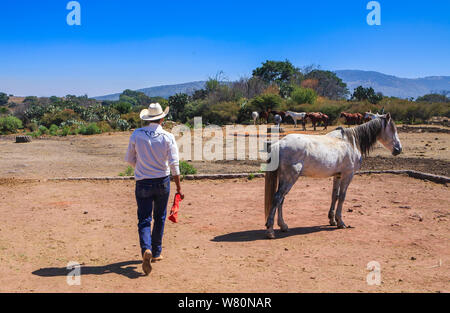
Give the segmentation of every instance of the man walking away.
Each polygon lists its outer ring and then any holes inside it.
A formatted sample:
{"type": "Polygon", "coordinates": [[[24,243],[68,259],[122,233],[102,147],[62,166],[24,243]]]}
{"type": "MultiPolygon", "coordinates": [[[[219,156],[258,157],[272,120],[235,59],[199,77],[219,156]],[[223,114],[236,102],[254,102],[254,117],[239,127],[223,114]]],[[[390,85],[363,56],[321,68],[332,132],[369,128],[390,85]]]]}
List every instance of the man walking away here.
{"type": "Polygon", "coordinates": [[[137,203],[138,229],[143,260],[142,269],[147,276],[152,270],[151,262],[163,260],[161,253],[162,249],[162,240],[170,191],[170,174],[172,174],[178,193],[184,198],[181,189],[178,150],[174,136],[170,133],[162,129],[161,125],[169,111],[169,106],[163,111],[159,103],[155,103],[140,112],[140,119],[150,122],[147,126],[135,130],[131,135],[125,160],[135,168],[135,177],[136,183],[135,194],[137,203]],[[153,230],[151,228],[152,216],[154,221],[153,230]]]}

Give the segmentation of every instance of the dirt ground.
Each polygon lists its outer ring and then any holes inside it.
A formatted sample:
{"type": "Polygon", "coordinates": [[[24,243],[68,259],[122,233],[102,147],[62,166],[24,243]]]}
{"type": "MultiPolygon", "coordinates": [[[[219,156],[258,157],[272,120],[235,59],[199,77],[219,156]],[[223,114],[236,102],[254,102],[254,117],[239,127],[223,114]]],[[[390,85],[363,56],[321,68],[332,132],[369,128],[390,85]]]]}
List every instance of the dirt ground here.
{"type": "Polygon", "coordinates": [[[450,251],[449,247],[450,203],[448,187],[441,185],[396,175],[357,175],[349,188],[343,214],[345,222],[354,228],[339,230],[326,224],[331,190],[331,179],[301,178],[284,201],[285,220],[290,227],[289,233],[276,232],[277,240],[265,240],[263,202],[264,180],[192,181],[183,183],[186,198],[181,204],[180,221],[177,225],[167,221],[163,246],[164,260],[155,265],[149,278],[142,275],[138,241],[134,181],[80,182],[21,181],[16,179],[4,179],[0,181],[0,292],[290,292],[448,292],[450,279],[450,251]],[[71,260],[81,264],[81,286],[70,286],[66,283],[67,265],[71,260]],[[381,265],[381,285],[369,286],[366,281],[367,265],[372,260],[381,265]]]}
{"type": "MultiPolygon", "coordinates": [[[[123,160],[131,132],[123,132],[89,136],[50,137],[42,139],[36,139],[26,144],[15,144],[13,136],[0,136],[0,178],[38,178],[74,177],[117,176],[126,169],[127,165],[123,160]]],[[[415,127],[418,131],[411,131],[411,126],[404,131],[399,126],[399,136],[403,145],[403,153],[397,157],[392,157],[388,151],[378,144],[370,156],[364,160],[362,169],[407,169],[423,171],[439,175],[450,176],[450,137],[449,128],[442,127],[442,132],[430,132],[426,129],[434,130],[438,127],[415,127]]],[[[246,160],[238,161],[192,161],[199,173],[222,173],[255,172],[259,170],[261,161],[246,160]]],[[[325,132],[320,126],[315,133],[308,124],[307,134],[325,134],[336,127],[330,127],[325,132]]],[[[288,133],[294,132],[305,133],[298,129],[294,129],[292,125],[283,126],[288,133]]],[[[244,147],[246,156],[248,155],[248,148],[244,147]]],[[[227,140],[235,138],[228,135],[227,140]]],[[[204,138],[205,143],[209,138],[204,138]]]]}
{"type": "MultiPolygon", "coordinates": [[[[286,221],[291,228],[288,233],[276,232],[277,240],[265,240],[263,204],[264,180],[192,181],[182,183],[187,198],[181,203],[180,224],[167,223],[163,247],[165,260],[156,264],[150,277],[142,276],[137,230],[136,208],[133,181],[67,181],[53,182],[45,179],[59,177],[118,176],[127,166],[123,159],[131,132],[86,136],[55,137],[36,139],[27,144],[15,144],[12,136],[0,136],[0,292],[259,292],[448,292],[450,279],[449,218],[450,199],[447,186],[416,180],[405,176],[385,175],[356,176],[349,189],[343,211],[345,223],[354,227],[340,231],[326,224],[331,190],[331,179],[301,178],[288,195],[284,204],[286,221]],[[377,261],[381,267],[382,282],[380,286],[370,286],[366,283],[367,263],[377,261]],[[71,260],[81,264],[81,286],[70,286],[66,283],[67,265],[71,260]]],[[[447,127],[440,130],[418,127],[398,130],[404,149],[403,154],[395,158],[381,146],[377,146],[369,158],[364,159],[363,169],[410,169],[450,176],[450,135],[447,127]]],[[[234,161],[192,162],[200,173],[258,172],[260,161],[234,161]]],[[[323,134],[335,128],[331,126],[328,131],[308,129],[307,133],[323,134]]],[[[286,125],[286,132],[300,132],[286,125]]]]}

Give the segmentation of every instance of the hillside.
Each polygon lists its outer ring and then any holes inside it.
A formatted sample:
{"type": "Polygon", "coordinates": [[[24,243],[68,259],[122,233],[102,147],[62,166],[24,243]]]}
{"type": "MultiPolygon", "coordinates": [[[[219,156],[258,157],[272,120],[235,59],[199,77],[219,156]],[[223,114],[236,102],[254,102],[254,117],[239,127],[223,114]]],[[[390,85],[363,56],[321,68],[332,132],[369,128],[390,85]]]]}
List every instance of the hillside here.
{"type": "MultiPolygon", "coordinates": [[[[418,97],[428,93],[445,90],[450,90],[450,76],[434,76],[414,79],[402,78],[373,71],[349,70],[337,70],[336,73],[347,85],[350,91],[361,85],[364,87],[372,87],[377,92],[381,92],[386,96],[392,96],[402,98],[418,97]]],[[[197,81],[180,84],[158,86],[137,90],[143,92],[148,96],[154,97],[158,96],[166,98],[177,93],[184,93],[191,94],[196,90],[201,89],[205,86],[205,81],[197,81]]],[[[98,100],[118,100],[120,93],[95,97],[93,97],[98,100]]]]}
{"type": "Polygon", "coordinates": [[[364,87],[372,87],[377,92],[381,92],[386,96],[393,96],[401,98],[408,98],[412,97],[416,98],[428,93],[445,90],[450,90],[450,76],[435,76],[413,79],[403,78],[372,71],[350,70],[337,70],[336,73],[347,85],[350,91],[361,85],[364,87]]]}
{"type": "MultiPolygon", "coordinates": [[[[146,88],[137,90],[145,94],[150,97],[155,97],[157,96],[167,98],[177,93],[185,93],[190,95],[196,90],[203,89],[206,81],[198,81],[194,82],[190,82],[181,84],[169,85],[165,85],[146,88]]],[[[120,93],[116,94],[106,95],[104,96],[94,97],[95,99],[100,100],[119,100],[120,93]]]]}

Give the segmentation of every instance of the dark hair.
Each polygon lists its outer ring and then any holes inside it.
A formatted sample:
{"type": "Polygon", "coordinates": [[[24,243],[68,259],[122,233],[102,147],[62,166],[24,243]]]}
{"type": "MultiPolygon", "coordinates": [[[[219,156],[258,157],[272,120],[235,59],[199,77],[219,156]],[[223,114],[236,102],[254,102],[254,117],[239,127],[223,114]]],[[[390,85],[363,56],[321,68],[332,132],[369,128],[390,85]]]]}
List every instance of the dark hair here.
{"type": "Polygon", "coordinates": [[[342,129],[348,138],[354,138],[357,145],[360,151],[363,156],[367,156],[373,148],[380,134],[382,129],[386,126],[386,118],[382,117],[381,118],[377,118],[359,126],[347,129],[342,129]]]}

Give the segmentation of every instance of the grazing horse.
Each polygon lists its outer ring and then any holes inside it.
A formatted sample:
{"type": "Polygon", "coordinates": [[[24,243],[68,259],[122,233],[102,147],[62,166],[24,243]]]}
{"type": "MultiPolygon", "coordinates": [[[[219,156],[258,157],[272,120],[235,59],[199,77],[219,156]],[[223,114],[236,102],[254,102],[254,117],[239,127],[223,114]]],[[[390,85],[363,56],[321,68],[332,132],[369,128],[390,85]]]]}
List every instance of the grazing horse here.
{"type": "Polygon", "coordinates": [[[259,117],[259,116],[258,112],[252,112],[252,118],[254,122],[254,125],[256,125],[256,122],[259,117]]]}
{"type": "MultiPolygon", "coordinates": [[[[279,165],[276,171],[278,179],[278,190],[274,195],[272,205],[266,222],[267,232],[267,238],[275,238],[273,227],[276,210],[278,209],[278,224],[282,231],[287,231],[288,227],[283,220],[282,207],[285,197],[300,176],[304,176],[320,178],[334,177],[333,182],[331,205],[328,215],[330,225],[340,228],[346,228],[341,215],[343,204],[345,200],[347,189],[356,171],[360,169],[363,157],[369,153],[377,141],[384,145],[395,156],[401,153],[402,147],[395,124],[390,115],[390,113],[362,125],[351,128],[345,128],[339,127],[326,135],[289,134],[273,145],[270,156],[272,160],[278,156],[279,165]],[[335,205],[338,200],[337,208],[335,213],[335,205]]],[[[270,192],[272,195],[275,191],[275,185],[270,192]]]]}
{"type": "Polygon", "coordinates": [[[360,125],[364,123],[364,116],[360,113],[354,113],[356,114],[358,118],[357,121],[358,125],[360,125]]]}
{"type": "Polygon", "coordinates": [[[282,119],[283,120],[284,120],[286,116],[286,112],[282,111],[274,111],[270,109],[269,108],[269,113],[273,114],[275,117],[275,115],[279,115],[282,119]]]}
{"type": "Polygon", "coordinates": [[[295,125],[295,129],[297,126],[297,121],[300,120],[301,120],[303,128],[303,130],[307,131],[306,130],[306,112],[303,112],[299,113],[290,111],[286,111],[286,116],[290,116],[294,121],[295,125]]]}
{"type": "Polygon", "coordinates": [[[259,112],[259,115],[260,119],[264,119],[266,120],[266,124],[268,123],[269,113],[265,111],[261,111],[263,112],[259,112]]]}
{"type": "Polygon", "coordinates": [[[363,118],[362,114],[358,113],[351,113],[341,112],[340,117],[340,118],[344,117],[346,121],[345,123],[347,126],[352,125],[358,125],[362,124],[363,120],[363,118]]]}
{"type": "Polygon", "coordinates": [[[324,125],[324,130],[326,130],[327,129],[329,117],[325,114],[320,112],[314,112],[312,113],[306,113],[306,118],[309,118],[311,121],[315,132],[316,128],[316,124],[320,123],[321,121],[324,125]]]}
{"type": "Polygon", "coordinates": [[[277,114],[275,114],[274,119],[274,121],[278,128],[280,128],[280,123],[281,125],[282,120],[281,116],[277,114]]]}

